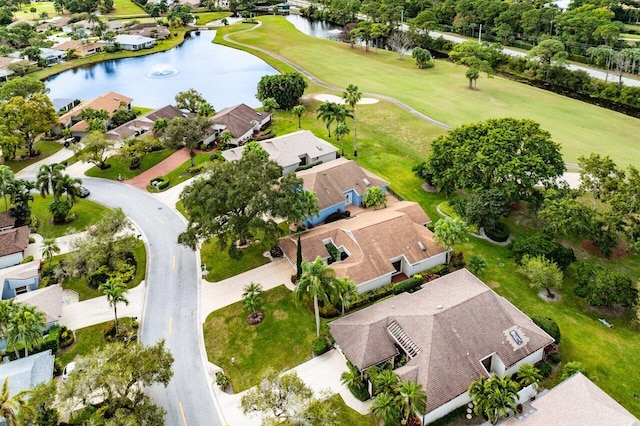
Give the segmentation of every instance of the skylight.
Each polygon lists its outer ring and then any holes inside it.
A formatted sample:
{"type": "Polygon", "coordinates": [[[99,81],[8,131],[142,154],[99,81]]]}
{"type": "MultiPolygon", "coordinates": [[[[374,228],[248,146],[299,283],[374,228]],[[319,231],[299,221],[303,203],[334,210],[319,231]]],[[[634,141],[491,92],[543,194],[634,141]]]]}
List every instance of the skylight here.
{"type": "Polygon", "coordinates": [[[509,333],[516,343],[517,345],[521,345],[524,343],[523,340],[516,330],[511,330],[509,333]]]}
{"type": "Polygon", "coordinates": [[[363,178],[363,183],[364,181],[365,185],[369,186],[371,185],[370,181],[366,178],[363,178]]]}

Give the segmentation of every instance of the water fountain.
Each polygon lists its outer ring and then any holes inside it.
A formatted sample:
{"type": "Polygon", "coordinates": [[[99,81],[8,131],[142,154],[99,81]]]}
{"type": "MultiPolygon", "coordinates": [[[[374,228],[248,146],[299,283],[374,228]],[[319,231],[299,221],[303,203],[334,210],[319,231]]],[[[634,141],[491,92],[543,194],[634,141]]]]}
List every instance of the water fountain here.
{"type": "Polygon", "coordinates": [[[178,74],[178,70],[173,66],[169,64],[159,64],[153,66],[147,74],[148,77],[155,78],[165,78],[172,77],[178,74]]]}

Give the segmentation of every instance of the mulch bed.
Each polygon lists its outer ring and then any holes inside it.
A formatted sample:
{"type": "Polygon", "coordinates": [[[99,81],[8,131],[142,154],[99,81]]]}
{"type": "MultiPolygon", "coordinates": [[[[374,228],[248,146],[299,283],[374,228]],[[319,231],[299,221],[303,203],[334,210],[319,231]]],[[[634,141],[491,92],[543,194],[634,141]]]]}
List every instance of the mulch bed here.
{"type": "MultiPolygon", "coordinates": [[[[629,256],[632,254],[626,245],[622,244],[618,244],[618,245],[613,251],[608,260],[616,260],[624,258],[629,256]]],[[[590,240],[584,240],[580,244],[583,249],[588,253],[594,256],[605,258],[605,257],[597,246],[590,240]]]]}

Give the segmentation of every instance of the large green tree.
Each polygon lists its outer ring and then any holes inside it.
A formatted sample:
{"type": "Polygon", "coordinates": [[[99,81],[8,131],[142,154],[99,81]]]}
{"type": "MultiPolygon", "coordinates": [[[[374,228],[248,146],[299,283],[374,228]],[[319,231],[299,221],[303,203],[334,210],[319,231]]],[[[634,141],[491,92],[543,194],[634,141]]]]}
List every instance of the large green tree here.
{"type": "Polygon", "coordinates": [[[291,174],[281,178],[282,169],[278,164],[268,158],[268,154],[256,143],[250,143],[245,146],[241,158],[235,161],[214,163],[205,177],[196,180],[184,190],[180,197],[188,214],[189,222],[186,231],[180,235],[179,242],[194,249],[202,242],[216,236],[222,248],[228,247],[231,254],[238,255],[236,241],[245,246],[259,232],[265,241],[274,241],[278,233],[276,223],[272,218],[290,210],[287,206],[286,200],[294,200],[293,192],[301,186],[301,181],[291,174]]]}
{"type": "Polygon", "coordinates": [[[35,93],[27,99],[20,96],[10,98],[7,102],[0,104],[0,122],[5,125],[10,132],[18,134],[22,137],[24,143],[29,152],[29,155],[34,156],[34,151],[33,146],[37,136],[50,130],[57,122],[57,116],[49,97],[40,93],[35,93]]]}
{"type": "Polygon", "coordinates": [[[522,258],[520,271],[527,279],[531,287],[537,290],[545,289],[549,298],[553,299],[555,296],[551,290],[560,288],[562,285],[563,273],[556,263],[552,262],[543,256],[530,257],[526,255],[522,258]]]}
{"type": "MultiPolygon", "coordinates": [[[[454,217],[446,217],[437,221],[434,226],[434,235],[436,243],[441,243],[449,250],[453,250],[454,245],[468,240],[469,229],[466,223],[461,219],[454,217]]],[[[447,256],[448,260],[451,256],[447,256]]]]}
{"type": "Polygon", "coordinates": [[[174,359],[172,355],[165,347],[163,340],[151,346],[144,347],[135,342],[125,345],[116,343],[95,349],[91,354],[75,357],[76,367],[59,386],[59,398],[64,408],[72,411],[87,405],[94,405],[95,410],[92,416],[90,424],[111,424],[164,425],[164,409],[153,404],[145,392],[148,387],[155,385],[167,386],[173,375],[172,366],[174,359]],[[100,395],[103,399],[98,403],[95,395],[100,395]]]}
{"type": "Polygon", "coordinates": [[[18,78],[12,78],[0,86],[0,100],[7,101],[14,97],[21,97],[28,100],[33,94],[46,94],[48,90],[43,82],[37,79],[30,77],[20,77],[18,78]]]}
{"type": "Polygon", "coordinates": [[[168,146],[174,148],[185,146],[189,151],[191,167],[195,166],[195,150],[199,144],[204,138],[212,124],[207,117],[196,115],[192,115],[183,118],[179,117],[173,118],[169,123],[162,136],[162,141],[168,146]]]}
{"type": "Polygon", "coordinates": [[[256,96],[261,102],[268,98],[274,98],[281,109],[286,110],[291,110],[298,102],[304,93],[307,84],[303,77],[300,73],[295,72],[272,75],[266,75],[262,77],[258,84],[257,92],[256,96]]]}
{"type": "Polygon", "coordinates": [[[538,184],[549,186],[564,172],[564,165],[559,145],[551,140],[550,134],[533,121],[524,119],[505,118],[492,119],[455,128],[449,134],[438,137],[432,144],[432,151],[427,160],[426,167],[432,183],[440,190],[448,193],[460,188],[477,192],[491,190],[499,191],[505,200],[514,201],[527,198],[538,184]]]}
{"type": "Polygon", "coordinates": [[[108,167],[106,163],[109,150],[115,145],[114,141],[107,139],[106,135],[98,130],[94,130],[89,133],[83,145],[79,144],[72,145],[74,152],[82,161],[94,164],[102,171],[108,167]]]}
{"type": "Polygon", "coordinates": [[[316,322],[316,326],[317,336],[320,337],[320,325],[319,302],[321,300],[325,303],[329,303],[334,292],[335,271],[319,256],[312,262],[302,262],[302,273],[296,285],[293,295],[296,301],[311,300],[313,303],[316,322]]]}
{"type": "Polygon", "coordinates": [[[182,92],[177,93],[175,97],[176,104],[176,108],[187,111],[193,114],[197,113],[202,105],[208,103],[204,97],[200,93],[194,89],[189,89],[182,92]]]}

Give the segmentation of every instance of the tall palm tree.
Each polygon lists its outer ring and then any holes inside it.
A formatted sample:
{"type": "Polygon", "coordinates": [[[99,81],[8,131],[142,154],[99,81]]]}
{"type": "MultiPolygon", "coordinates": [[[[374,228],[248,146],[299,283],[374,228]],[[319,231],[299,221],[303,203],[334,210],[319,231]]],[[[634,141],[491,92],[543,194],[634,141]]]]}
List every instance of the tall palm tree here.
{"type": "Polygon", "coordinates": [[[51,263],[52,257],[60,253],[61,251],[60,247],[56,243],[55,238],[48,238],[43,240],[41,247],[42,249],[42,255],[44,256],[48,263],[51,263]]]}
{"type": "Polygon", "coordinates": [[[80,194],[79,184],[81,184],[82,180],[78,178],[72,178],[69,174],[65,174],[60,176],[56,181],[54,191],[54,196],[56,193],[59,199],[62,195],[66,195],[66,200],[72,205],[80,194]]]}
{"type": "Polygon", "coordinates": [[[400,413],[396,399],[394,395],[384,392],[377,395],[373,401],[371,407],[372,414],[378,419],[379,423],[385,426],[391,426],[396,424],[400,413]]]}
{"type": "Polygon", "coordinates": [[[12,182],[9,189],[11,204],[11,215],[21,222],[25,222],[30,217],[31,209],[28,203],[33,201],[33,197],[31,194],[31,190],[35,187],[33,182],[23,179],[17,179],[12,182]]]}
{"type": "Polygon", "coordinates": [[[427,402],[427,396],[421,385],[409,380],[400,384],[397,390],[398,392],[398,400],[404,423],[402,424],[411,424],[409,421],[411,417],[417,417],[426,412],[427,402]]]}
{"type": "Polygon", "coordinates": [[[0,165],[0,193],[4,197],[5,210],[8,210],[8,195],[11,193],[9,192],[11,185],[15,179],[14,174],[10,167],[5,165],[0,165]]]}
{"type": "Polygon", "coordinates": [[[40,166],[36,180],[36,188],[44,199],[49,194],[53,194],[55,200],[59,200],[59,195],[56,191],[56,185],[62,176],[61,171],[65,169],[65,165],[54,163],[52,164],[45,164],[40,166]]]}
{"type": "Polygon", "coordinates": [[[243,289],[242,297],[243,307],[253,313],[259,310],[261,305],[261,295],[263,291],[261,284],[253,282],[246,285],[243,289]]]}
{"type": "Polygon", "coordinates": [[[5,378],[0,393],[0,418],[4,418],[6,426],[18,426],[22,423],[19,422],[18,414],[20,413],[24,414],[26,409],[30,411],[29,406],[22,397],[22,393],[10,398],[8,378],[5,378]]]}
{"type": "Polygon", "coordinates": [[[0,300],[0,340],[6,339],[9,321],[16,306],[13,302],[13,298],[8,300],[0,300]]]}
{"type": "Polygon", "coordinates": [[[99,286],[99,290],[105,295],[110,306],[114,309],[115,323],[115,334],[118,335],[118,325],[117,304],[121,302],[128,306],[129,302],[127,298],[126,300],[125,294],[127,291],[127,287],[120,277],[111,277],[104,283],[99,286]]]}
{"type": "Polygon", "coordinates": [[[159,118],[159,119],[155,121],[153,127],[153,131],[154,135],[159,136],[163,134],[166,129],[168,125],[168,120],[165,118],[159,118]]]}
{"type": "Polygon", "coordinates": [[[362,92],[357,88],[359,87],[352,84],[349,84],[346,88],[342,95],[345,102],[347,104],[351,107],[354,123],[354,156],[357,156],[357,135],[356,112],[356,106],[362,98],[362,92]]]}
{"type": "Polygon", "coordinates": [[[396,395],[396,389],[400,383],[400,380],[396,373],[389,369],[383,369],[378,373],[373,375],[372,380],[374,388],[376,393],[387,393],[391,395],[396,395]]]}
{"type": "Polygon", "coordinates": [[[215,110],[211,104],[207,102],[203,102],[198,108],[197,114],[200,116],[205,117],[209,117],[214,115],[215,114],[215,110]]]}
{"type": "Polygon", "coordinates": [[[16,344],[23,343],[25,350],[25,356],[29,356],[29,350],[34,348],[41,339],[44,330],[46,326],[46,319],[43,313],[32,306],[21,304],[16,304],[14,310],[11,315],[7,328],[7,344],[14,346],[16,357],[19,357],[16,344]]]}
{"type": "Polygon", "coordinates": [[[335,115],[338,105],[333,102],[323,102],[316,110],[317,115],[317,119],[321,119],[325,124],[328,131],[328,137],[331,138],[331,128],[330,130],[331,125],[336,118],[336,115],[335,115]]]}
{"type": "Polygon", "coordinates": [[[302,105],[297,105],[292,108],[293,115],[294,114],[297,116],[298,120],[298,129],[301,129],[301,117],[305,111],[305,107],[302,105]]]}
{"type": "Polygon", "coordinates": [[[350,130],[348,126],[343,122],[339,122],[336,126],[334,133],[336,136],[337,141],[341,141],[341,155],[344,156],[344,142],[343,137],[349,134],[350,130]]]}
{"type": "Polygon", "coordinates": [[[488,404],[488,395],[490,390],[487,378],[481,375],[480,379],[471,383],[468,391],[469,395],[472,399],[474,406],[474,413],[478,416],[485,416],[488,404]]]}
{"type": "Polygon", "coordinates": [[[493,425],[501,418],[507,414],[509,410],[514,409],[518,398],[519,385],[508,377],[499,378],[496,374],[492,374],[490,378],[481,377],[480,380],[472,382],[469,389],[469,394],[474,402],[474,411],[478,416],[483,415],[487,417],[493,425]]]}
{"type": "Polygon", "coordinates": [[[344,277],[335,279],[334,284],[333,300],[332,302],[334,305],[339,300],[341,307],[341,315],[344,316],[345,310],[349,308],[352,302],[358,295],[357,287],[353,281],[347,277],[344,277]]]}
{"type": "Polygon", "coordinates": [[[224,130],[220,135],[218,138],[219,141],[222,146],[229,144],[233,137],[230,131],[226,130],[224,130]]]}
{"type": "Polygon", "coordinates": [[[313,262],[302,262],[302,273],[294,291],[294,298],[298,301],[309,299],[313,300],[316,322],[317,336],[320,337],[320,320],[318,300],[320,299],[329,303],[330,295],[333,291],[333,284],[335,277],[335,272],[330,266],[329,267],[319,255],[313,262]]]}

